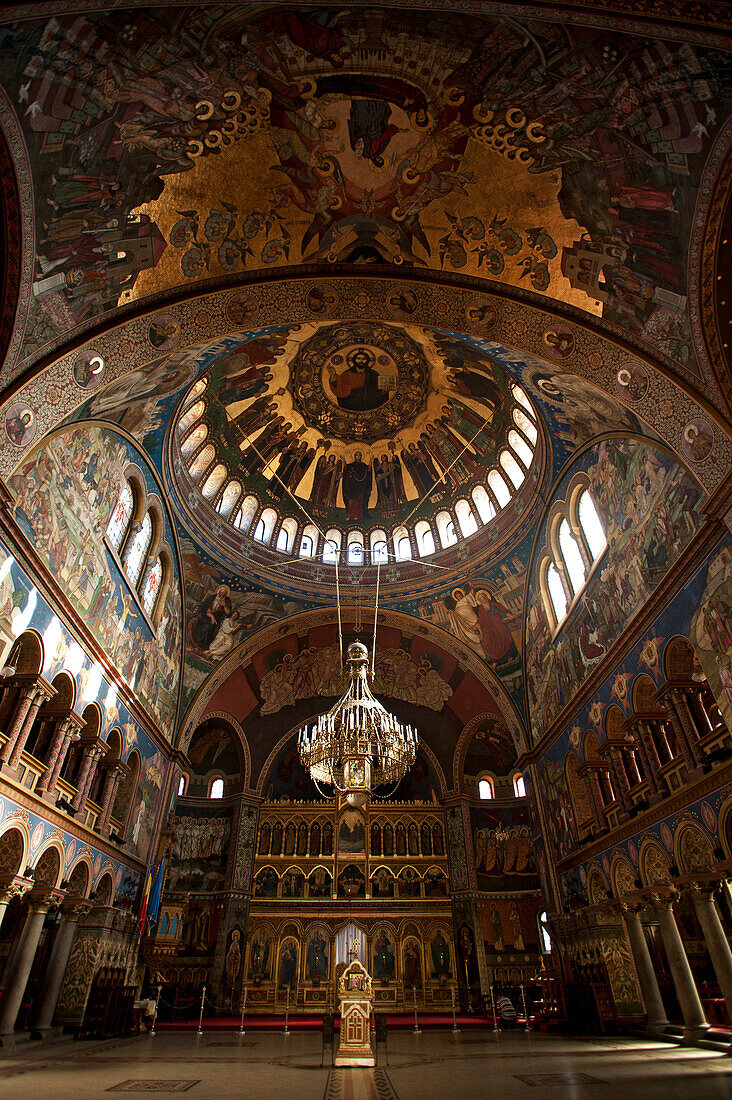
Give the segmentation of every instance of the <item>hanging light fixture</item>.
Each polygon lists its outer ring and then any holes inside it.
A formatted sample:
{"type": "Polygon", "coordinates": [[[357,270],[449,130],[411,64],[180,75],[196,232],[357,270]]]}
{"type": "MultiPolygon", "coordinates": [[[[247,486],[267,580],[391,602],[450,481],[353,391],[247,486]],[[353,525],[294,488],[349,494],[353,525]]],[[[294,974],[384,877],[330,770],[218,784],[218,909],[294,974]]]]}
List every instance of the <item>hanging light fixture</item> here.
{"type": "Polygon", "coordinates": [[[401,724],[373,695],[368,683],[369,654],[366,645],[357,641],[349,644],[346,661],[349,684],[346,692],[330,711],[320,715],[310,728],[306,725],[300,729],[298,739],[299,757],[317,785],[326,784],[345,796],[350,806],[359,807],[366,804],[374,787],[398,783],[415,761],[418,738],[413,726],[401,724]]]}

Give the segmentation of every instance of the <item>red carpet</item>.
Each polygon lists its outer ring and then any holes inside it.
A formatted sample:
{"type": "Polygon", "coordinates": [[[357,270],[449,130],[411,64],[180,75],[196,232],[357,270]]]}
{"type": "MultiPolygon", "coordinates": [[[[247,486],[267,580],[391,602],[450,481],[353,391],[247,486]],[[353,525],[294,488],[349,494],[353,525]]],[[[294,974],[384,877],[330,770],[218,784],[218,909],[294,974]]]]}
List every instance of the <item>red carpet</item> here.
{"type": "MultiPolygon", "coordinates": [[[[282,1030],[284,1026],[284,1016],[246,1016],[244,1020],[245,1031],[266,1030],[282,1030]]],[[[240,1017],[205,1017],[202,1024],[204,1032],[213,1031],[238,1031],[241,1021],[240,1017]]],[[[320,1030],[323,1017],[314,1015],[298,1015],[289,1017],[288,1027],[291,1031],[300,1030],[320,1030]]],[[[452,1015],[426,1015],[418,1014],[419,1029],[452,1029],[452,1015]]],[[[458,1015],[457,1026],[462,1030],[494,1028],[492,1016],[466,1016],[458,1015]]],[[[414,1025],[414,1015],[387,1015],[387,1025],[390,1030],[411,1030],[414,1025]]],[[[198,1026],[198,1018],[189,1020],[172,1022],[157,1021],[155,1030],[196,1030],[198,1026]]],[[[337,1030],[340,1025],[340,1018],[336,1016],[335,1025],[337,1030]]]]}

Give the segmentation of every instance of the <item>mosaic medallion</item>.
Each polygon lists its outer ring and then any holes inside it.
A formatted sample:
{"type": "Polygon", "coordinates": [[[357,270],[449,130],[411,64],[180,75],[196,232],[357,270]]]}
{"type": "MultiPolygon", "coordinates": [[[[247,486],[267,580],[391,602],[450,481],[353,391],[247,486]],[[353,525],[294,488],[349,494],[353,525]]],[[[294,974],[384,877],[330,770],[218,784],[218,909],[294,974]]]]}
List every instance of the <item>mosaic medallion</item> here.
{"type": "Polygon", "coordinates": [[[369,322],[324,327],[302,345],[292,365],[292,393],[294,402],[308,424],[329,436],[351,441],[368,440],[390,437],[412,422],[425,403],[429,370],[423,349],[402,330],[369,322]]]}

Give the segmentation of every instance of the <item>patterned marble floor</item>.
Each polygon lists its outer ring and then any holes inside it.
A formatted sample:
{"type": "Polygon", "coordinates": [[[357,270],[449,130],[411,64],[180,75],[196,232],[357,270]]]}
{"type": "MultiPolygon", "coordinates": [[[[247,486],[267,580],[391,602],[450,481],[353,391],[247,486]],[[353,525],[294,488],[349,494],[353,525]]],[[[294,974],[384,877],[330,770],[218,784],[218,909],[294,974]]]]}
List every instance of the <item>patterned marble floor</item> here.
{"type": "Polygon", "coordinates": [[[250,1032],[244,1037],[215,1033],[198,1037],[189,1033],[168,1033],[100,1043],[61,1042],[44,1046],[26,1045],[0,1054],[0,1096],[4,1099],[52,1097],[56,1100],[90,1100],[111,1093],[171,1095],[184,1092],[193,1100],[224,1100],[246,1096],[248,1100],[471,1100],[486,1097],[514,1100],[636,1100],[732,1100],[732,1059],[716,1053],[633,1039],[574,1039],[514,1033],[465,1033],[455,1036],[448,1032],[394,1033],[389,1040],[388,1060],[374,1070],[334,1070],[320,1067],[320,1039],[316,1033],[295,1033],[286,1038],[278,1034],[250,1032]]]}

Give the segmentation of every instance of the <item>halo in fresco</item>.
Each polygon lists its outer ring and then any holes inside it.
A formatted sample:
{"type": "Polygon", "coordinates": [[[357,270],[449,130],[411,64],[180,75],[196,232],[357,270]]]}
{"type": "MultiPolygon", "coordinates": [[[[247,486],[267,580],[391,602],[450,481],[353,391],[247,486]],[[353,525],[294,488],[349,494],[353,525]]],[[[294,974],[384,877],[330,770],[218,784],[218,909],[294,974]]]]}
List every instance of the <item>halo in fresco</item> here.
{"type": "Polygon", "coordinates": [[[25,404],[18,402],[10,406],[6,413],[5,428],[8,439],[16,446],[20,448],[25,447],[34,436],[36,428],[35,416],[32,410],[25,404]]]}
{"type": "MultiPolygon", "coordinates": [[[[517,442],[524,466],[515,478],[523,477],[531,464],[538,433],[531,404],[502,365],[484,352],[442,333],[413,326],[366,321],[334,324],[305,324],[280,334],[262,335],[220,358],[183,398],[176,434],[178,469],[243,532],[251,517],[240,520],[227,492],[227,476],[235,480],[230,493],[253,493],[262,504],[289,510],[300,500],[315,520],[336,523],[352,520],[366,529],[403,522],[419,506],[419,516],[434,515],[457,495],[470,494],[482,482],[486,502],[491,489],[487,474],[507,440],[517,442]]],[[[495,513],[506,502],[495,501],[495,513]]]]}

